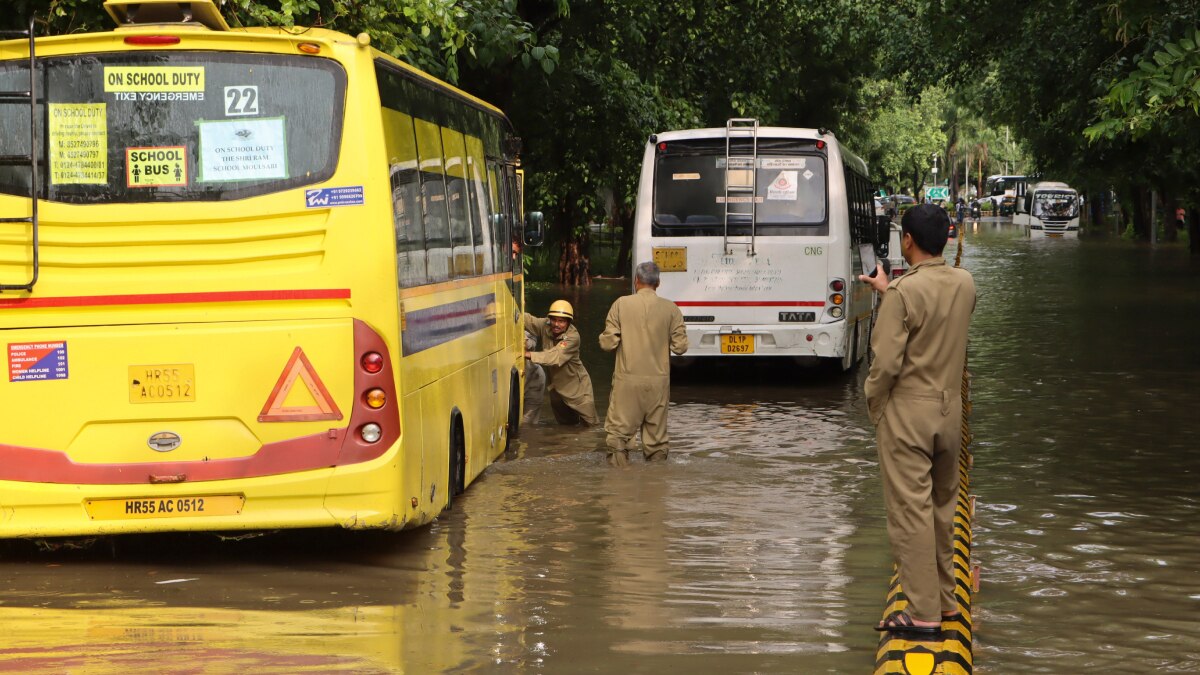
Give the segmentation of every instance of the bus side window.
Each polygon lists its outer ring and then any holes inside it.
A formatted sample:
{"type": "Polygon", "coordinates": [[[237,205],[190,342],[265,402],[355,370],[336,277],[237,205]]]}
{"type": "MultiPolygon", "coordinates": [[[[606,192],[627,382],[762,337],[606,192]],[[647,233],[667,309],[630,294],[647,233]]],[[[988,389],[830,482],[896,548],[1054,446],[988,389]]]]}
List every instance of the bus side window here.
{"type": "Polygon", "coordinates": [[[443,173],[443,155],[440,128],[434,124],[418,119],[414,125],[416,130],[421,182],[421,202],[425,220],[426,265],[429,282],[433,283],[450,280],[451,276],[451,241],[445,177],[443,173]]]}
{"type": "Polygon", "coordinates": [[[508,212],[504,177],[501,166],[494,162],[488,162],[488,184],[492,208],[490,222],[493,241],[495,245],[497,267],[499,272],[511,272],[513,268],[513,259],[508,212]]]}
{"type": "Polygon", "coordinates": [[[490,227],[486,226],[490,216],[489,199],[486,186],[482,174],[482,145],[479,144],[478,153],[474,152],[472,139],[468,139],[467,184],[469,198],[472,236],[474,242],[477,271],[484,276],[494,273],[494,244],[492,240],[490,227]]]}
{"type": "Polygon", "coordinates": [[[476,274],[474,249],[470,218],[470,206],[467,189],[465,151],[465,142],[462,133],[442,127],[442,141],[445,154],[444,164],[446,171],[446,193],[452,248],[452,258],[451,271],[454,278],[472,277],[476,274]]]}
{"type": "Polygon", "coordinates": [[[427,282],[426,267],[425,241],[422,214],[419,203],[420,187],[416,168],[404,168],[400,165],[393,165],[391,172],[392,195],[397,262],[397,271],[399,283],[402,287],[410,287],[422,285],[427,282]]]}

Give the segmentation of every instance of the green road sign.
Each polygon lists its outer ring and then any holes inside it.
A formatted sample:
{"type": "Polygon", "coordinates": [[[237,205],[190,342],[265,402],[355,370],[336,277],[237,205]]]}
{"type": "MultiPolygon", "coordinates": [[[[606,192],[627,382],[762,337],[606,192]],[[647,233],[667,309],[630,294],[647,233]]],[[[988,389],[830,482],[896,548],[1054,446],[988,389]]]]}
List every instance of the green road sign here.
{"type": "Polygon", "coordinates": [[[926,198],[929,200],[944,200],[949,199],[950,193],[949,187],[941,186],[937,186],[933,187],[926,188],[926,198]]]}

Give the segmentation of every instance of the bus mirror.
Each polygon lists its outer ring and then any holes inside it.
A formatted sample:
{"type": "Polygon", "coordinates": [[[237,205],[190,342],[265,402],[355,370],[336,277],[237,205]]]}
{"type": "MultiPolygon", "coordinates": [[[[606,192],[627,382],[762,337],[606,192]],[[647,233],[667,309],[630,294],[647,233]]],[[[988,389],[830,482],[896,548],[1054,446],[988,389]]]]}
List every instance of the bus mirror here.
{"type": "Polygon", "coordinates": [[[524,227],[524,240],[526,245],[531,246],[539,246],[543,243],[544,237],[544,216],[542,212],[538,211],[526,213],[524,227]]]}

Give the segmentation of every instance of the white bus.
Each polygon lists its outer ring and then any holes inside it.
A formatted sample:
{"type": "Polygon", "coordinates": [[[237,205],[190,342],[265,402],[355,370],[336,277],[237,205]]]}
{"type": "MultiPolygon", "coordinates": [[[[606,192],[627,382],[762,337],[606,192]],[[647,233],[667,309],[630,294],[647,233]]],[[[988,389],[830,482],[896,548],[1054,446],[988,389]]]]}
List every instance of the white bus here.
{"type": "Polygon", "coordinates": [[[759,126],[755,119],[732,119],[722,128],[670,131],[651,136],[645,150],[636,209],[633,264],[652,259],[662,268],[660,294],[679,304],[685,318],[690,346],[687,357],[817,357],[850,370],[867,351],[874,298],[869,287],[856,279],[860,271],[859,243],[872,244],[879,259],[887,257],[888,231],[879,227],[874,215],[873,188],[865,163],[840,145],[832,133],[824,130],[759,126]]]}
{"type": "Polygon", "coordinates": [[[1028,189],[1014,216],[1014,224],[1024,227],[1027,236],[1031,238],[1078,238],[1080,208],[1078,192],[1065,183],[1044,181],[1032,184],[1028,189]]]}
{"type": "Polygon", "coordinates": [[[1025,194],[1028,177],[1021,175],[991,175],[986,180],[984,193],[986,199],[990,200],[994,206],[992,215],[1012,215],[1016,210],[1016,205],[1025,194]]]}

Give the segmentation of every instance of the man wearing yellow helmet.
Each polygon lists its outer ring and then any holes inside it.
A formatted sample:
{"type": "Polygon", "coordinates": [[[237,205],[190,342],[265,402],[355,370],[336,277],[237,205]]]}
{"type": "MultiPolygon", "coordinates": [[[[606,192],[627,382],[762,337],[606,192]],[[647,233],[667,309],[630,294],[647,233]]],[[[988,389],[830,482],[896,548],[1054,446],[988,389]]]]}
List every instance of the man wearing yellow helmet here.
{"type": "Polygon", "coordinates": [[[541,347],[541,351],[527,351],[526,356],[531,362],[544,367],[549,381],[548,391],[552,409],[559,424],[594,426],[599,423],[594,400],[593,388],[589,375],[580,358],[581,339],[578,331],[573,325],[573,308],[567,300],[558,300],[551,304],[546,318],[539,318],[526,313],[524,317],[524,329],[536,338],[541,347]]]}

